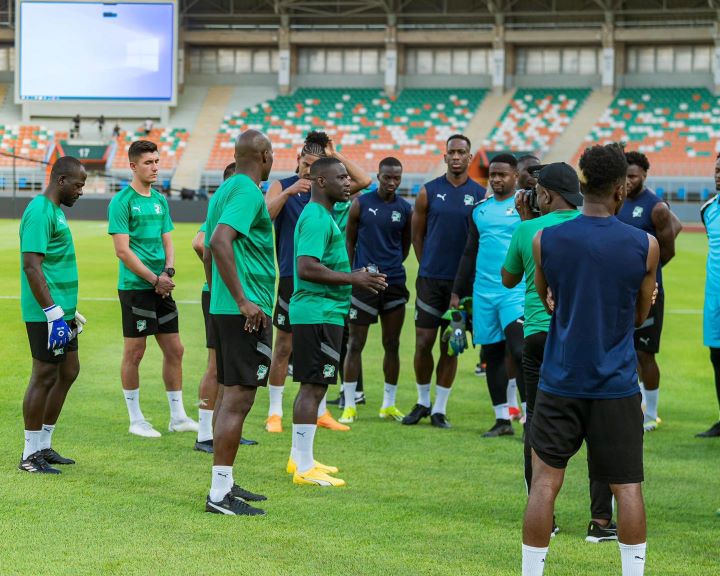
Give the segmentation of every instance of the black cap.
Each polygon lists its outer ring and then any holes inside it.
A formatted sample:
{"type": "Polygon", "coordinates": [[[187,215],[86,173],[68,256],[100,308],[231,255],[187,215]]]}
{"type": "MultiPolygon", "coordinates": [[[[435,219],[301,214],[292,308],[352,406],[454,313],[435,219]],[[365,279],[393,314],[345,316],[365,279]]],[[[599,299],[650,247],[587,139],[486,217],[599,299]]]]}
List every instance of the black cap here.
{"type": "Polygon", "coordinates": [[[558,162],[545,165],[531,166],[527,169],[530,173],[539,169],[538,180],[538,184],[551,191],[558,193],[569,203],[577,207],[583,205],[583,196],[580,191],[580,186],[579,179],[575,170],[570,166],[563,162],[558,162]]]}

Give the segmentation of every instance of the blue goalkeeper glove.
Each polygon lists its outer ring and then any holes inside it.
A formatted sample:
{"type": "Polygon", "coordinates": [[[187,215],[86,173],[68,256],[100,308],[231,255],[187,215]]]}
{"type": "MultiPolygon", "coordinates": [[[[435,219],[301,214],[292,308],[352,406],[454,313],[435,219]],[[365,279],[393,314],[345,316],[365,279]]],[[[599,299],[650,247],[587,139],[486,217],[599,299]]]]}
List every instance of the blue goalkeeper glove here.
{"type": "Polygon", "coordinates": [[[63,349],[72,338],[72,332],[69,326],[63,318],[64,312],[60,306],[53,305],[43,310],[47,318],[48,328],[48,339],[47,350],[63,349]]]}
{"type": "Polygon", "coordinates": [[[448,356],[457,356],[464,352],[467,348],[466,327],[466,316],[465,312],[458,310],[450,310],[442,317],[450,321],[450,325],[445,330],[442,336],[442,341],[449,344],[448,356]]]}

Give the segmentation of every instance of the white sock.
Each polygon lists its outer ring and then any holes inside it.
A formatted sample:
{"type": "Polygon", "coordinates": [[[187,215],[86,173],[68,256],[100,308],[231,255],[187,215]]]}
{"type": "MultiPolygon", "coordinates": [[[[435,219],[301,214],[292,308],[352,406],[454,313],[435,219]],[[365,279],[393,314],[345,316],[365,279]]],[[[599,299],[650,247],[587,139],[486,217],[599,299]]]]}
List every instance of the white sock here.
{"type": "Polygon", "coordinates": [[[438,413],[442,414],[446,414],[447,402],[450,394],[451,388],[447,388],[436,385],[435,390],[435,402],[432,407],[432,414],[438,413]]]}
{"type": "Polygon", "coordinates": [[[268,416],[277,415],[283,417],[283,408],[282,404],[285,385],[276,386],[268,384],[269,400],[269,405],[268,416]]]}
{"type": "Polygon", "coordinates": [[[179,420],[186,419],[187,417],[183,403],[182,398],[182,390],[178,391],[168,391],[167,394],[170,410],[171,420],[179,420]]]}
{"type": "Polygon", "coordinates": [[[312,424],[292,424],[293,442],[293,448],[294,454],[290,454],[296,464],[298,472],[306,472],[314,467],[314,461],[313,450],[314,438],[317,426],[312,424]]]}
{"type": "Polygon", "coordinates": [[[318,418],[322,416],[327,410],[327,391],[321,400],[318,407],[318,418]]]}
{"type": "Polygon", "coordinates": [[[55,425],[51,425],[43,424],[39,443],[38,448],[39,450],[48,449],[51,447],[51,441],[53,432],[55,428],[55,425]]]}
{"type": "Polygon", "coordinates": [[[522,576],[542,576],[544,571],[546,555],[548,551],[548,547],[541,548],[529,546],[522,544],[522,576]]]}
{"type": "Polygon", "coordinates": [[[430,390],[431,384],[420,384],[416,384],[418,395],[418,399],[417,403],[421,405],[429,408],[431,406],[430,395],[430,390]]]}
{"type": "Polygon", "coordinates": [[[357,381],[353,382],[343,382],[343,392],[345,403],[345,407],[356,408],[356,390],[358,382],[357,381]]]}
{"type": "Polygon", "coordinates": [[[25,443],[22,457],[23,461],[40,449],[38,448],[42,432],[42,430],[35,431],[31,431],[25,430],[25,443]]]}
{"type": "Polygon", "coordinates": [[[199,415],[198,420],[199,426],[197,438],[198,442],[202,442],[213,439],[213,431],[212,426],[213,410],[199,409],[199,415]]]}
{"type": "Polygon", "coordinates": [[[140,408],[139,399],[139,388],[134,390],[122,390],[125,398],[130,420],[131,424],[136,422],[140,422],[145,420],[144,416],[140,408]]]}
{"type": "Polygon", "coordinates": [[[517,395],[517,382],[515,378],[513,378],[508,380],[507,391],[507,400],[510,408],[518,408],[517,395]]]}
{"type": "Polygon", "coordinates": [[[646,543],[632,545],[628,545],[618,542],[621,554],[622,572],[622,576],[643,576],[644,572],[646,551],[646,543]]]}
{"type": "Polygon", "coordinates": [[[382,409],[388,408],[392,406],[395,406],[396,398],[397,384],[384,383],[384,391],[382,409]]]}
{"type": "Polygon", "coordinates": [[[212,466],[212,477],[210,493],[210,500],[214,502],[220,502],[231,489],[234,483],[233,478],[233,466],[212,466]]]}
{"type": "Polygon", "coordinates": [[[509,411],[509,407],[507,403],[496,405],[493,406],[495,412],[495,416],[497,420],[509,420],[510,418],[509,411]]]}
{"type": "Polygon", "coordinates": [[[646,407],[645,411],[646,417],[652,420],[656,420],[658,415],[659,388],[654,390],[645,390],[645,395],[646,407]]]}
{"type": "Polygon", "coordinates": [[[644,385],[644,384],[640,379],[638,382],[641,394],[641,400],[643,408],[646,406],[646,391],[644,385]]]}

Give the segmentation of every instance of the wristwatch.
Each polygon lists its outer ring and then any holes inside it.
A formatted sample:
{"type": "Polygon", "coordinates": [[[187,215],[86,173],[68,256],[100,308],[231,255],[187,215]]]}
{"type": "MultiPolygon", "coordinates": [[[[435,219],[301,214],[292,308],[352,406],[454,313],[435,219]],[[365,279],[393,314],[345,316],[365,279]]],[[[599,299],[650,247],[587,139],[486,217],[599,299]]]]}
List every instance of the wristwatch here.
{"type": "Polygon", "coordinates": [[[175,276],[175,269],[171,267],[164,269],[164,272],[171,278],[175,276]]]}

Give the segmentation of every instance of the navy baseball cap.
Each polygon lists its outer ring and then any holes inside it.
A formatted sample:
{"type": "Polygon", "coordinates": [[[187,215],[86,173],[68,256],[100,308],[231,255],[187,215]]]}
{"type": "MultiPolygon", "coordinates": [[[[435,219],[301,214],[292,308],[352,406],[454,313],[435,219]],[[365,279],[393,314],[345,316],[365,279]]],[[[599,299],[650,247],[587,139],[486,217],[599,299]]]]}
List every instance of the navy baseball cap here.
{"type": "Polygon", "coordinates": [[[537,178],[540,185],[547,189],[555,192],[559,194],[569,203],[577,207],[583,205],[583,196],[580,190],[580,185],[578,176],[575,170],[570,166],[563,162],[542,165],[532,166],[527,169],[531,172],[539,170],[537,178]]]}

